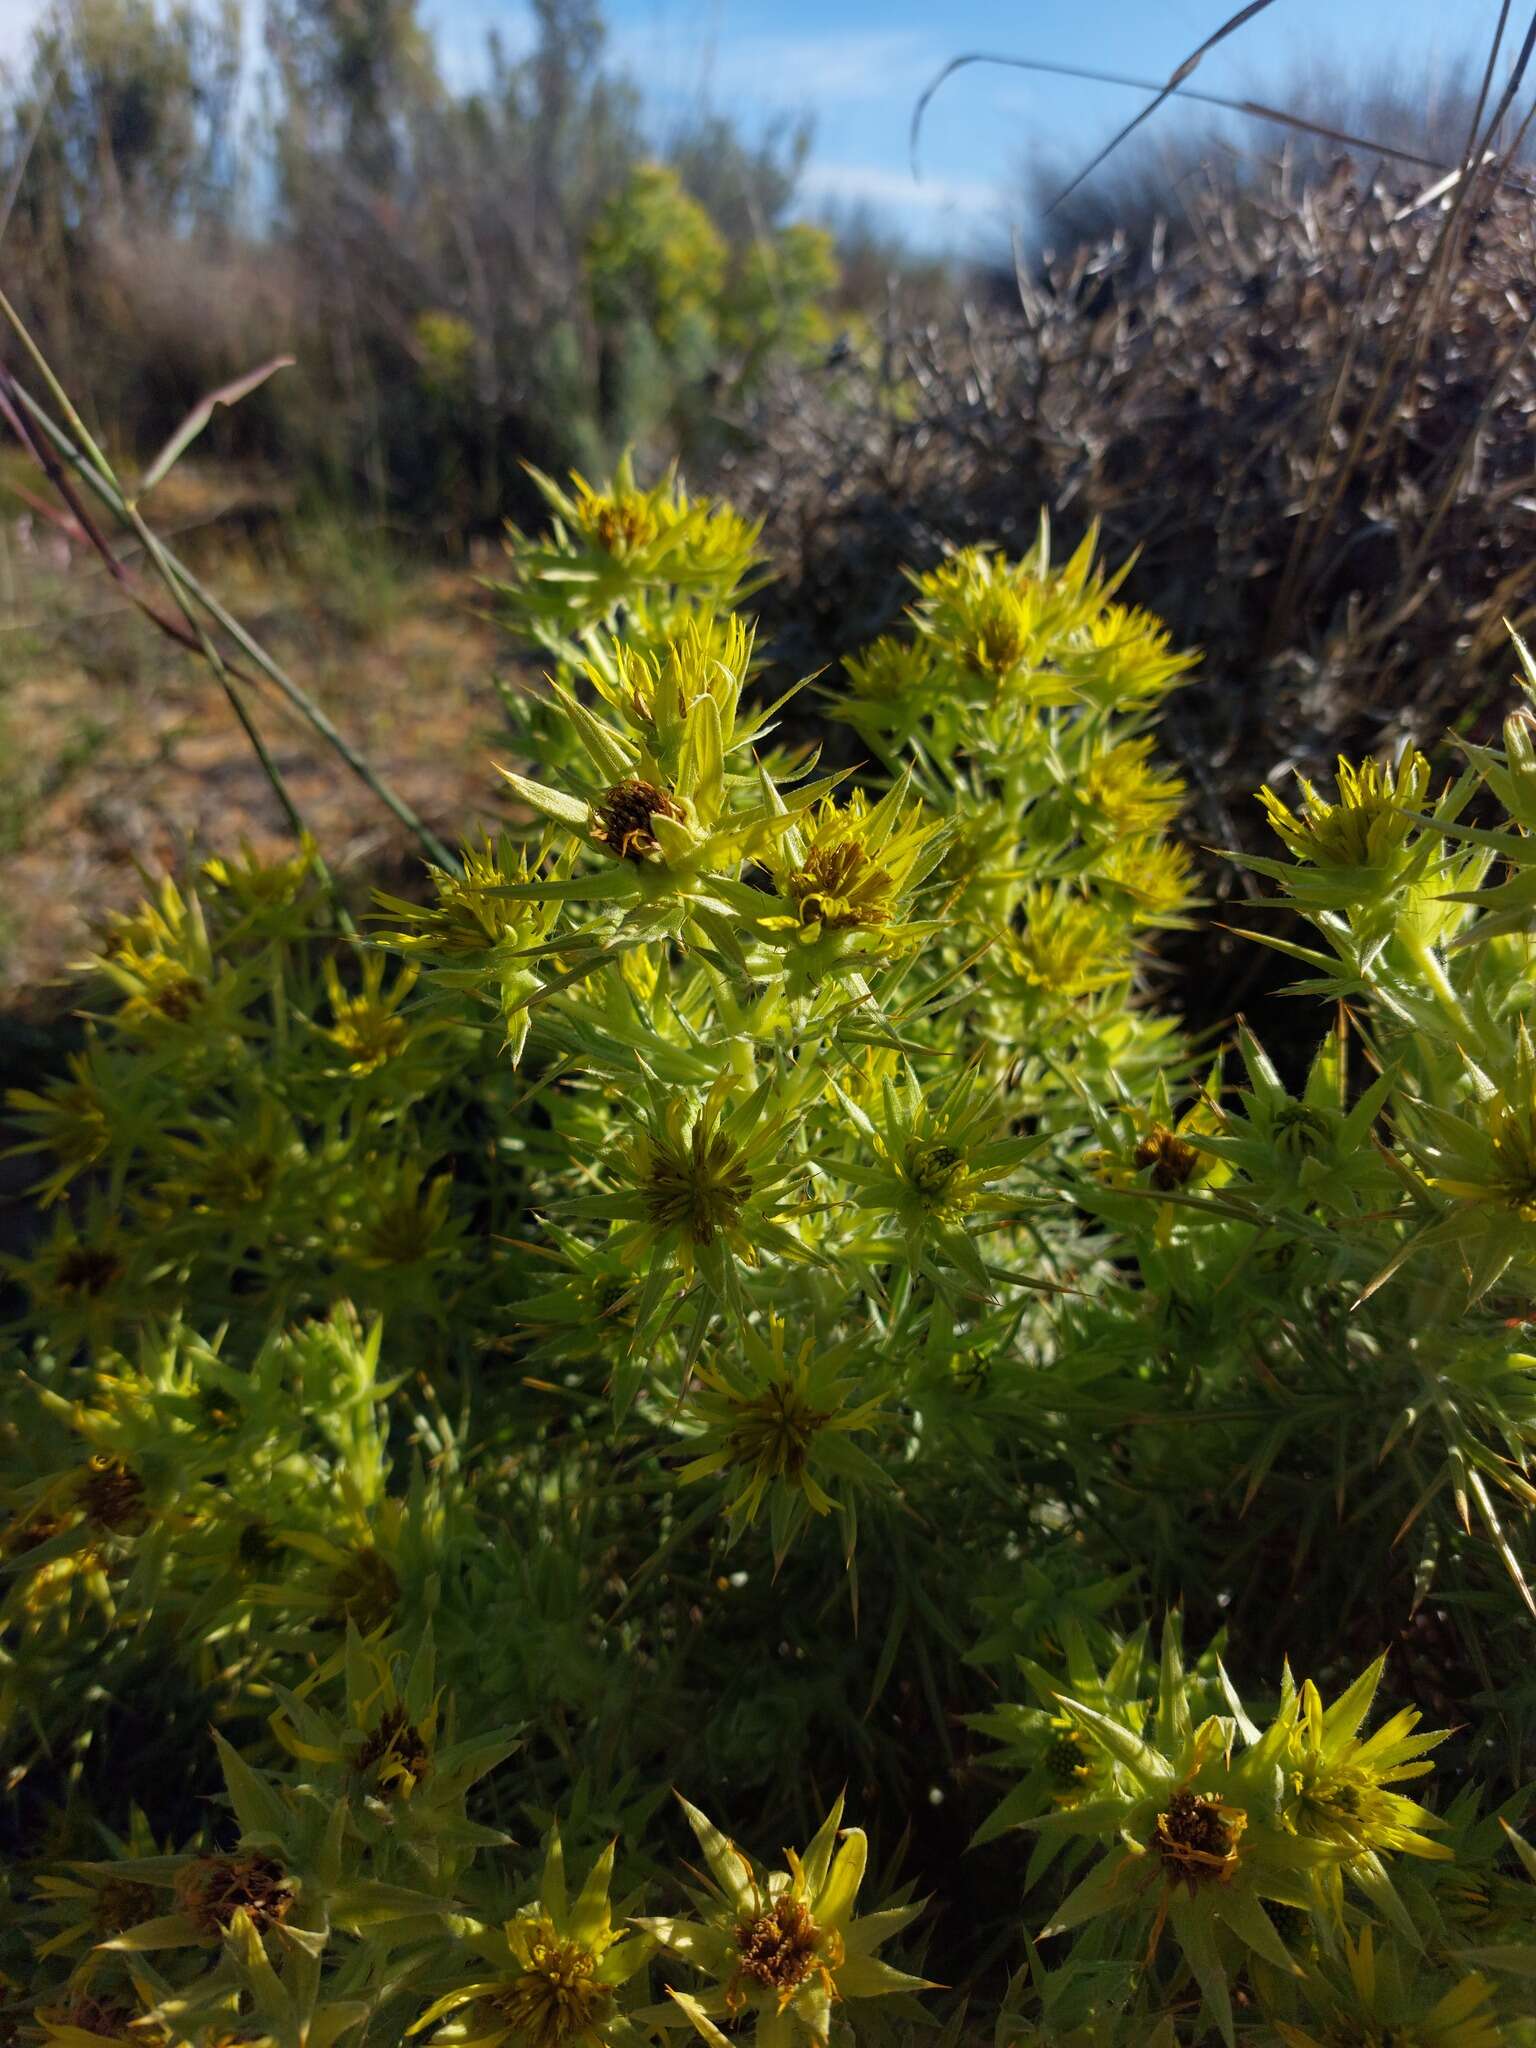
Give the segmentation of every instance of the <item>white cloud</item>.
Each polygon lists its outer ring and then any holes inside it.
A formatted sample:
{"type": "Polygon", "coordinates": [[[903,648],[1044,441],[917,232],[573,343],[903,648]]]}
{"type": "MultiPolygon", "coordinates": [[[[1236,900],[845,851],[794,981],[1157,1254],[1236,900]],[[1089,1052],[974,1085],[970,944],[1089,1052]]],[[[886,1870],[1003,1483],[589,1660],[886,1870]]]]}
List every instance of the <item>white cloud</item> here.
{"type": "Polygon", "coordinates": [[[865,33],[836,32],[822,35],[749,35],[734,40],[718,56],[713,71],[713,83],[725,94],[751,94],[760,99],[805,102],[814,105],[884,103],[893,95],[920,89],[936,70],[939,62],[929,37],[914,31],[880,31],[865,33]]]}
{"type": "Polygon", "coordinates": [[[720,107],[819,109],[881,104],[920,91],[943,59],[930,35],[916,30],[845,31],[735,34],[721,28],[718,18],[709,26],[674,15],[659,25],[626,24],[611,30],[606,47],[620,69],[629,68],[651,87],[697,93],[720,107]]]}
{"type": "Polygon", "coordinates": [[[894,212],[911,211],[966,214],[996,219],[1002,204],[997,184],[981,179],[929,176],[915,181],[910,172],[872,164],[832,164],[813,161],[803,172],[800,186],[807,196],[841,205],[866,204],[894,212]]]}

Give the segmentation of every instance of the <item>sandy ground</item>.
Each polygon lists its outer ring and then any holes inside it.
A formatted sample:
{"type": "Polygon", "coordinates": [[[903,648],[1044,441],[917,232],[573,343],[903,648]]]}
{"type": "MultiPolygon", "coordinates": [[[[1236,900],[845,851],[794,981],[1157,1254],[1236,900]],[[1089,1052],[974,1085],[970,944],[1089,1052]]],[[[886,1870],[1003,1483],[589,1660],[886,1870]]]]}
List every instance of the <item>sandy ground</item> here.
{"type": "MultiPolygon", "coordinates": [[[[119,599],[93,557],[31,511],[0,498],[0,854],[0,1004],[46,1010],[68,999],[60,981],[109,912],[131,905],[143,892],[141,869],[156,877],[216,850],[278,851],[291,840],[281,808],[217,681],[200,661],[169,644],[119,599]]],[[[199,574],[323,707],[375,769],[450,843],[496,813],[499,712],[491,674],[512,664],[508,644],[476,611],[483,598],[473,572],[402,566],[373,550],[362,563],[345,559],[345,540],[254,545],[224,507],[181,506],[199,574]]],[[[410,856],[411,839],[324,741],[269,689],[253,701],[254,715],[301,814],[335,868],[398,870],[410,856]]]]}

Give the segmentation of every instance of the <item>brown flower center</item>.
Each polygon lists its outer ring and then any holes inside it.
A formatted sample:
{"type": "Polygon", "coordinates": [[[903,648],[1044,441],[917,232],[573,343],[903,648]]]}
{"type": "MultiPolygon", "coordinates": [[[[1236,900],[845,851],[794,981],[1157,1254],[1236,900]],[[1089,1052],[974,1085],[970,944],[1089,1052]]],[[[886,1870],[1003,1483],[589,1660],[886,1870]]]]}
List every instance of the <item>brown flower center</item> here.
{"type": "Polygon", "coordinates": [[[797,1480],[804,1472],[819,1432],[832,1419],[834,1411],[814,1409],[790,1380],[777,1378],[755,1399],[738,1404],[737,1419],[727,1442],[732,1463],[778,1478],[797,1480]]]}
{"type": "Polygon", "coordinates": [[[1219,1800],[1184,1789],[1173,1796],[1166,1811],[1157,1817],[1153,1844],[1170,1878],[1186,1883],[1192,1893],[1203,1882],[1214,1880],[1225,1882],[1236,1868],[1238,1857],[1237,1843],[1247,1816],[1219,1800]]]}
{"type": "Polygon", "coordinates": [[[17,1515],[0,1533],[0,1554],[11,1556],[19,1555],[39,1547],[60,1532],[65,1525],[62,1517],[46,1512],[17,1515]]]}
{"type": "Polygon", "coordinates": [[[147,1518],[142,1479],[122,1460],[107,1453],[96,1453],[89,1459],[75,1486],[75,1499],[88,1521],[100,1528],[121,1533],[130,1533],[142,1527],[147,1518]]]}
{"type": "Polygon", "coordinates": [[[152,1001],[155,1008],[173,1022],[187,1022],[203,1002],[205,993],[202,983],[193,976],[179,975],[165,981],[153,994],[152,1001]]]}
{"type": "Polygon", "coordinates": [[[1192,1177],[1200,1162],[1199,1151],[1160,1122],[1137,1144],[1132,1158],[1137,1170],[1152,1168],[1152,1184],[1161,1191],[1171,1192],[1185,1185],[1192,1177]]]}
{"type": "Polygon", "coordinates": [[[227,1932],[239,1910],[245,1912],[258,1932],[282,1923],[293,1904],[293,1888],[279,1863],[261,1854],[199,1857],[182,1869],[175,1884],[178,1907],[206,1938],[227,1932]]]}
{"type": "Polygon", "coordinates": [[[56,1284],[62,1292],[100,1297],[122,1276],[123,1268],[121,1260],[106,1248],[85,1244],[74,1244],[62,1253],[56,1266],[56,1284]]]}
{"type": "Polygon", "coordinates": [[[730,1140],[718,1133],[710,1135],[701,1123],[694,1128],[686,1152],[661,1144],[653,1149],[645,1195],[649,1216],[660,1228],[682,1227],[696,1245],[709,1245],[719,1232],[736,1228],[742,1208],[752,1195],[753,1181],[730,1140]]]}
{"type": "Polygon", "coordinates": [[[349,1621],[365,1636],[391,1621],[402,1594],[398,1578],[389,1560],[371,1546],[361,1546],[334,1574],[330,1583],[329,1621],[340,1626],[349,1621]]]}
{"type": "Polygon", "coordinates": [[[659,848],[651,826],[652,819],[658,815],[679,821],[685,815],[675,799],[652,783],[632,778],[609,787],[598,809],[596,836],[616,857],[639,863],[659,848]]]}
{"type": "Polygon", "coordinates": [[[819,1931],[804,1901],[781,1896],[765,1913],[738,1926],[736,1933],[741,1973],[784,1998],[793,1993],[816,1968],[819,1931]]]}
{"type": "Polygon", "coordinates": [[[807,854],[804,867],[789,874],[786,886],[802,924],[819,923],[830,931],[885,924],[891,916],[892,881],[888,871],[874,866],[863,849],[849,840],[840,844],[813,849],[807,854]]]}
{"type": "Polygon", "coordinates": [[[648,505],[640,497],[619,496],[598,505],[592,523],[592,531],[602,547],[619,559],[624,559],[656,537],[657,523],[648,505]]]}
{"type": "Polygon", "coordinates": [[[139,2038],[130,2029],[134,2014],[128,2007],[81,1992],[77,1994],[62,2008],[40,2008],[38,2016],[57,2026],[65,2026],[103,2039],[129,2041],[139,2038]]]}

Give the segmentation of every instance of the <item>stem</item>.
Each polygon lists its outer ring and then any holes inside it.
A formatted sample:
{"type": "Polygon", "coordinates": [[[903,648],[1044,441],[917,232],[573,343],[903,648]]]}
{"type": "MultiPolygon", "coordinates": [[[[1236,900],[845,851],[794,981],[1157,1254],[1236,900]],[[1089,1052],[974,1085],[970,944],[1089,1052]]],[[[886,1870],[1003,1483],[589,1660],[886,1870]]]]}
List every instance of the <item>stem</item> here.
{"type": "Polygon", "coordinates": [[[1419,969],[1439,1004],[1456,1025],[1462,1037],[1472,1036],[1470,1022],[1463,1005],[1432,946],[1422,938],[1404,938],[1405,947],[1414,963],[1419,969]]]}

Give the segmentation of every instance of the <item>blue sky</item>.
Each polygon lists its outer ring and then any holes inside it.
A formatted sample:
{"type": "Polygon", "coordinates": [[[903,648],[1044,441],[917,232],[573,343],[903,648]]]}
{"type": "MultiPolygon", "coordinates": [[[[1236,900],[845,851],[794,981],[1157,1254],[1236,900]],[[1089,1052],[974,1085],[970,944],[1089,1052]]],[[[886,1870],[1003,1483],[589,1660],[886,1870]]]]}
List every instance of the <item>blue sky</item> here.
{"type": "MultiPolygon", "coordinates": [[[[913,102],[940,66],[957,53],[981,49],[1162,78],[1233,10],[1233,0],[900,0],[606,0],[613,58],[645,83],[659,129],[699,108],[731,111],[749,126],[806,110],[817,128],[804,191],[809,205],[864,202],[916,244],[969,250],[1002,244],[1020,210],[1018,165],[1034,147],[1076,164],[1086,161],[1140,102],[1133,93],[985,67],[963,72],[947,84],[926,117],[920,184],[908,168],[907,133],[913,102]]],[[[1466,52],[1485,49],[1499,0],[1279,0],[1205,62],[1194,82],[1207,89],[1280,99],[1303,67],[1368,76],[1387,68],[1414,80],[1442,73],[1466,52]]],[[[421,0],[453,77],[468,81],[481,61],[486,31],[495,26],[513,50],[526,44],[532,26],[526,0],[421,0]]],[[[0,0],[0,59],[18,49],[45,0],[0,0]]],[[[1180,118],[1170,107],[1155,117],[1164,130],[1180,118]]]]}
{"type": "MultiPolygon", "coordinates": [[[[749,121],[807,109],[817,124],[805,191],[812,200],[867,202],[918,243],[967,247],[1002,241],[1018,208],[1019,163],[1034,145],[1074,163],[1084,162],[1141,103],[1132,92],[976,67],[948,81],[925,118],[921,183],[913,183],[906,137],[914,99],[947,58],[979,48],[1163,78],[1238,5],[1233,0],[884,0],[607,0],[613,54],[646,81],[661,121],[700,106],[733,110],[749,121]]],[[[1343,68],[1352,76],[1394,68],[1406,79],[1442,72],[1468,51],[1484,51],[1498,12],[1497,0],[1279,0],[1203,63],[1195,83],[1212,90],[1279,98],[1302,67],[1343,68]]],[[[513,41],[526,14],[516,0],[424,0],[454,66],[472,65],[487,24],[499,23],[513,41]]],[[[1163,125],[1180,117],[1169,108],[1155,117],[1163,125]]]]}

